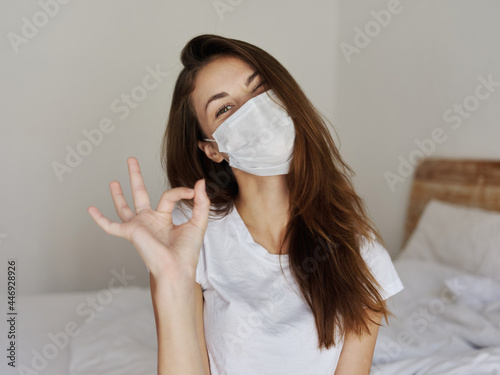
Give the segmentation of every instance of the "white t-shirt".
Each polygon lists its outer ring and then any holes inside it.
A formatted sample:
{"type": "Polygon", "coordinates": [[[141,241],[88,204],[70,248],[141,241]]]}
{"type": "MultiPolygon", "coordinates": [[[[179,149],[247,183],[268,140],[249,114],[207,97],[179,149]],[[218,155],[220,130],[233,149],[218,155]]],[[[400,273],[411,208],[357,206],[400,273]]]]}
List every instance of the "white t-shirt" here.
{"type": "MultiPolygon", "coordinates": [[[[280,269],[279,255],[270,253],[263,247],[255,242],[235,207],[224,219],[209,220],[196,271],[196,281],[201,285],[204,298],[204,321],[205,337],[212,375],[281,375],[333,375],[342,349],[343,341],[328,350],[319,351],[317,333],[313,316],[288,268],[288,255],[283,255],[281,261],[286,280],[280,269]]],[[[361,253],[381,287],[381,295],[385,299],[402,290],[403,286],[395,270],[389,255],[383,246],[376,242],[370,244],[366,241],[361,253]]],[[[189,220],[177,207],[173,211],[174,224],[180,224],[189,220]]],[[[314,267],[314,260],[305,267],[314,267]]]]}

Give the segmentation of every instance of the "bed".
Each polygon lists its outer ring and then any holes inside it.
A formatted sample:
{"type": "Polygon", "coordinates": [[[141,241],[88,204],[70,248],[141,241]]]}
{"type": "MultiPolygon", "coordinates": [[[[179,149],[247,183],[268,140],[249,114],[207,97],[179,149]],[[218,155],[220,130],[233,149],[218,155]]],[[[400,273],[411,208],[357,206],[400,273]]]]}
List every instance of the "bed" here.
{"type": "MultiPolygon", "coordinates": [[[[423,159],[416,169],[409,199],[402,252],[393,262],[406,288],[388,301],[394,316],[380,328],[371,374],[426,374],[430,375],[465,374],[500,374],[500,275],[497,271],[500,267],[500,161],[423,159]]],[[[149,289],[129,286],[110,290],[76,293],[60,293],[19,297],[18,302],[19,319],[18,324],[17,370],[4,365],[0,373],[5,374],[95,375],[100,374],[122,375],[156,374],[156,333],[149,289]]]]}
{"type": "MultiPolygon", "coordinates": [[[[2,355],[0,375],[39,375],[98,374],[156,374],[156,333],[150,293],[148,289],[135,286],[121,286],[118,281],[110,288],[88,292],[54,293],[31,295],[18,295],[16,306],[17,314],[16,335],[16,368],[8,366],[6,357],[2,355]]],[[[2,319],[2,331],[7,336],[6,320],[2,319]]],[[[7,337],[5,337],[3,347],[7,348],[7,337]]]]}
{"type": "Polygon", "coordinates": [[[387,302],[395,316],[389,319],[389,324],[380,328],[375,350],[371,374],[424,374],[428,375],[467,374],[500,374],[500,212],[500,162],[488,160],[454,160],[434,158],[423,160],[416,168],[406,215],[405,232],[402,250],[394,263],[405,289],[387,302]]]}

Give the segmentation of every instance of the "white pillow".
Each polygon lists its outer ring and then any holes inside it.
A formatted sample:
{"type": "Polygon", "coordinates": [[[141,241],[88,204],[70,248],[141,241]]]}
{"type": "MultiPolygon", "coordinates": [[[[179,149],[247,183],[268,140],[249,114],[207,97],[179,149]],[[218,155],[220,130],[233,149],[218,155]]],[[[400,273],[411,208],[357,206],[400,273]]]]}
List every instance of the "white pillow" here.
{"type": "Polygon", "coordinates": [[[500,213],[454,204],[432,199],[427,204],[413,233],[398,258],[405,259],[416,259],[449,265],[467,272],[478,274],[500,280],[500,213]]]}

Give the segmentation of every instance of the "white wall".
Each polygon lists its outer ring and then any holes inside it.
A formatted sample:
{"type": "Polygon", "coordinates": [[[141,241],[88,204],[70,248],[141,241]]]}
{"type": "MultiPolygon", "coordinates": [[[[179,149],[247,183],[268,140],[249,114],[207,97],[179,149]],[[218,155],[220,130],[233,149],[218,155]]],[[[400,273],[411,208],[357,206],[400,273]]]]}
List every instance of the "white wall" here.
{"type": "MultiPolygon", "coordinates": [[[[219,17],[211,0],[169,1],[94,1],[63,4],[58,11],[16,54],[7,37],[9,31],[21,35],[22,17],[30,19],[42,8],[35,2],[3,2],[1,16],[1,109],[0,166],[2,173],[0,231],[7,238],[1,238],[0,280],[4,280],[7,258],[18,258],[18,293],[103,289],[113,277],[112,269],[136,276],[132,283],[146,286],[149,282],[147,270],[134,247],[126,240],[108,235],[96,225],[86,211],[88,206],[95,205],[112,220],[118,221],[107,184],[114,179],[120,181],[130,204],[131,199],[126,160],[130,155],[138,158],[154,206],[166,187],[159,160],[159,152],[175,79],[180,70],[179,53],[189,39],[198,34],[213,33],[247,40],[268,50],[281,60],[304,85],[306,89],[317,97],[333,97],[332,78],[326,83],[310,65],[318,59],[317,44],[318,38],[331,47],[333,36],[333,7],[325,3],[320,7],[325,11],[306,15],[309,7],[301,1],[257,2],[244,1],[219,17]],[[61,183],[52,168],[53,161],[65,163],[67,145],[74,149],[85,138],[81,131],[96,129],[105,118],[110,118],[112,131],[69,173],[64,173],[61,183]],[[123,112],[114,113],[110,105],[123,94],[137,89],[146,75],[148,66],[155,69],[158,64],[161,71],[171,73],[122,119],[123,112]],[[300,21],[304,22],[305,28],[295,26],[300,21]]],[[[332,57],[321,61],[320,70],[332,77],[332,57]]],[[[6,282],[0,282],[0,287],[5,288],[6,282]]]]}
{"type": "MultiPolygon", "coordinates": [[[[113,269],[135,277],[130,284],[148,285],[148,273],[134,247],[125,240],[107,235],[93,221],[86,211],[88,206],[95,205],[112,220],[118,220],[108,188],[109,181],[119,180],[131,204],[126,158],[133,155],[139,159],[152,202],[155,206],[166,185],[159,161],[159,148],[169,108],[173,84],[180,69],[179,52],[190,38],[201,33],[214,33],[249,41],[269,51],[287,67],[319,109],[332,121],[340,137],[340,151],[356,172],[355,183],[388,244],[390,252],[396,253],[401,239],[409,178],[390,191],[383,175],[386,170],[396,171],[399,154],[406,156],[415,148],[414,139],[427,137],[434,128],[448,126],[442,119],[443,111],[474,92],[478,76],[492,74],[500,80],[498,51],[495,47],[499,7],[495,1],[434,1],[404,2],[405,10],[348,64],[340,49],[340,41],[353,43],[355,25],[362,27],[371,19],[369,11],[383,9],[387,3],[382,1],[362,2],[334,1],[254,1],[220,0],[234,5],[220,17],[211,0],[165,1],[90,1],[62,4],[39,30],[15,51],[7,33],[22,35],[23,18],[43,17],[39,2],[3,2],[0,14],[0,74],[2,85],[0,91],[0,205],[0,279],[5,280],[7,258],[16,258],[18,266],[18,293],[103,289],[113,277],[113,269]],[[81,132],[96,129],[105,120],[110,119],[109,132],[72,171],[59,179],[53,169],[53,161],[66,165],[67,147],[75,149],[87,137],[81,132]],[[121,100],[121,94],[141,93],[140,87],[150,67],[169,74],[160,78],[157,87],[146,91],[145,99],[127,113],[113,110],[112,102],[121,100]]],[[[495,92],[457,131],[448,131],[449,139],[437,148],[436,154],[498,158],[499,150],[493,146],[499,132],[492,122],[498,112],[499,93],[495,92]]],[[[43,24],[43,18],[34,21],[43,24]]]]}

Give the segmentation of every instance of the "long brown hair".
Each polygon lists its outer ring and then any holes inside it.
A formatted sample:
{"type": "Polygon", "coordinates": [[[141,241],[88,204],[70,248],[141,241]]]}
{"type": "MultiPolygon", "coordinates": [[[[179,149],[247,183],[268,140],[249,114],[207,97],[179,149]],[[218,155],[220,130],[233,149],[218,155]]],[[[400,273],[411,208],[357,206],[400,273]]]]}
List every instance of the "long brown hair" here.
{"type": "MultiPolygon", "coordinates": [[[[337,341],[336,332],[343,336],[350,331],[358,335],[368,331],[368,309],[383,314],[386,320],[390,314],[378,290],[379,286],[362,257],[360,250],[364,239],[377,240],[384,246],[384,241],[375,226],[366,214],[363,200],[355,193],[350,177],[355,173],[343,160],[320,113],[316,110],[284,66],[268,53],[258,47],[243,41],[210,34],[197,36],[188,42],[181,52],[182,70],[179,75],[174,89],[170,112],[162,145],[162,164],[172,188],[183,186],[192,188],[197,180],[204,178],[206,182],[206,189],[212,205],[210,212],[211,217],[223,217],[233,210],[234,201],[238,194],[238,185],[228,162],[215,163],[198,147],[197,142],[207,137],[199,125],[190,98],[197,72],[219,56],[231,56],[239,58],[257,70],[268,87],[272,89],[282,101],[294,122],[296,134],[293,159],[287,178],[289,193],[289,219],[281,246],[289,239],[289,262],[290,270],[314,316],[319,340],[318,347],[329,349],[337,341]],[[322,256],[318,257],[318,250],[322,250],[322,256]]],[[[181,206],[185,204],[193,209],[193,200],[183,200],[181,206]]]]}

